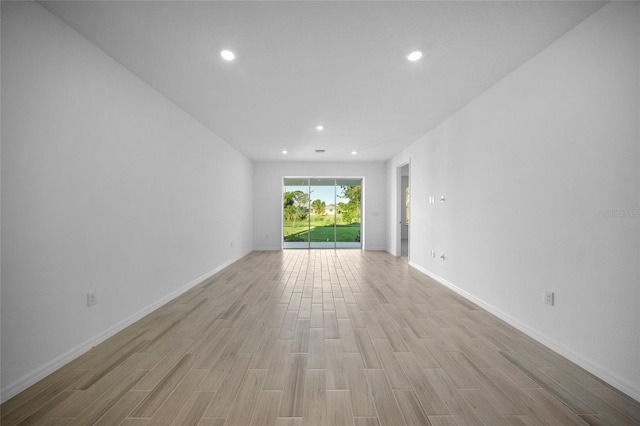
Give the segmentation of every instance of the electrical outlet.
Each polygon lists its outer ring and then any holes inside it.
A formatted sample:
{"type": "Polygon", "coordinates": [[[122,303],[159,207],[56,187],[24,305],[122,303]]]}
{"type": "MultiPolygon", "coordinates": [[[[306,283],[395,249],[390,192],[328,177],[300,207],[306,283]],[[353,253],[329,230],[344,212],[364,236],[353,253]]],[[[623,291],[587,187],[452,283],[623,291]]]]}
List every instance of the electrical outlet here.
{"type": "Polygon", "coordinates": [[[548,305],[554,306],[554,292],[546,291],[544,291],[544,303],[548,305]]]}
{"type": "Polygon", "coordinates": [[[86,294],[87,298],[87,306],[89,307],[95,305],[97,302],[97,295],[95,291],[93,291],[91,292],[86,294]]]}

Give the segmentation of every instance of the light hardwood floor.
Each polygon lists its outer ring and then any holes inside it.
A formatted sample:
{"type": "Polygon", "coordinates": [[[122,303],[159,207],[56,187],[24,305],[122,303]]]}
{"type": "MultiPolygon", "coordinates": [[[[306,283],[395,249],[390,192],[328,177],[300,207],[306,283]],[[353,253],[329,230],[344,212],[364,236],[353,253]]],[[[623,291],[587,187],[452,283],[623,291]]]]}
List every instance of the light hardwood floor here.
{"type": "Polygon", "coordinates": [[[408,266],[406,261],[381,252],[318,250],[254,252],[128,328],[2,405],[2,425],[29,424],[68,425],[306,425],[491,425],[640,424],[640,405],[466,300],[408,266]]]}

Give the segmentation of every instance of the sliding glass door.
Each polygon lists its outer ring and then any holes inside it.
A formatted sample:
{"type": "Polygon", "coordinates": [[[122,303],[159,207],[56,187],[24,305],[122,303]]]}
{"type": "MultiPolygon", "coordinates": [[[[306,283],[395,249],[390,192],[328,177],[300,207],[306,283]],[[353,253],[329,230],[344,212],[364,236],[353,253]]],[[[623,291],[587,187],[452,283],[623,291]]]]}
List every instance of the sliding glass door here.
{"type": "Polygon", "coordinates": [[[308,178],[284,178],[283,207],[283,248],[361,248],[361,200],[362,178],[308,178]]]}

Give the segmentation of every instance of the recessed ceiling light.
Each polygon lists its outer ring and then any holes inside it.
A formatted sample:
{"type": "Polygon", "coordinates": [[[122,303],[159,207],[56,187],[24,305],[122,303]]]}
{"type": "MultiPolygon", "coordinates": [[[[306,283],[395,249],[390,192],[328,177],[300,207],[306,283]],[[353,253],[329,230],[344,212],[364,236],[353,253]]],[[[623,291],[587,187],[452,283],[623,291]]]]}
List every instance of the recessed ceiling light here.
{"type": "Polygon", "coordinates": [[[418,60],[422,57],[422,52],[420,51],[414,51],[407,55],[407,59],[410,61],[414,62],[418,60]]]}
{"type": "Polygon", "coordinates": [[[318,125],[317,127],[316,125],[316,130],[320,131],[324,130],[324,126],[322,125],[318,125]]]}
{"type": "Polygon", "coordinates": [[[286,150],[282,150],[282,154],[286,154],[289,152],[286,150]]]}
{"type": "Polygon", "coordinates": [[[357,153],[357,151],[352,151],[351,153],[352,155],[356,155],[357,153]]]}
{"type": "Polygon", "coordinates": [[[232,51],[228,50],[222,50],[220,53],[221,57],[227,61],[232,61],[235,59],[235,55],[232,51]]]}

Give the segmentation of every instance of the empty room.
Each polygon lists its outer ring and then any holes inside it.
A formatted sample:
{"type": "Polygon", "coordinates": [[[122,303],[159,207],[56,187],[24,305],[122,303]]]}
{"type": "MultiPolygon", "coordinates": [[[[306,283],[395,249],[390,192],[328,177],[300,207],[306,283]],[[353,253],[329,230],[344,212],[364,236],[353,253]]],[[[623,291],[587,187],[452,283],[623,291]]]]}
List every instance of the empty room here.
{"type": "Polygon", "coordinates": [[[0,420],[1,425],[272,425],[276,426],[531,425],[640,425],[640,1],[74,1],[2,1],[0,36],[1,119],[0,420]]]}

